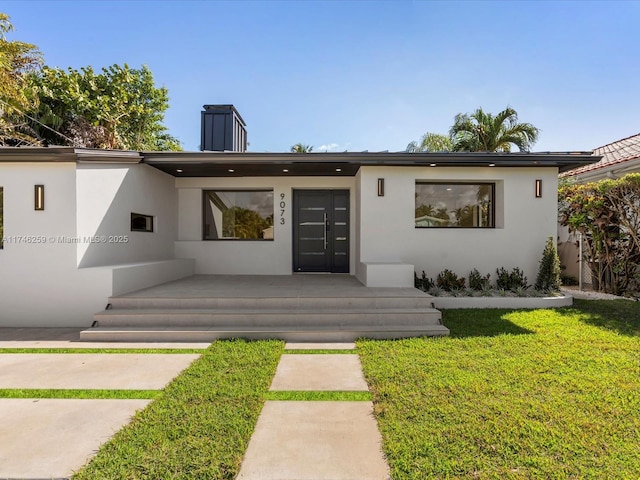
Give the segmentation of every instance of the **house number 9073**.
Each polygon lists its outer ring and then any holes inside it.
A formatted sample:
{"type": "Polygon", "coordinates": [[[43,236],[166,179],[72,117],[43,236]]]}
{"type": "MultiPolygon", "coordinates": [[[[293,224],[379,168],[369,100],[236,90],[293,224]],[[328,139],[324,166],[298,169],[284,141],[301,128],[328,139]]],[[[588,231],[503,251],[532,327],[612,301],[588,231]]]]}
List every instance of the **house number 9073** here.
{"type": "Polygon", "coordinates": [[[285,218],[284,218],[286,203],[284,199],[285,199],[285,193],[280,193],[280,198],[281,200],[279,205],[280,207],[280,224],[283,225],[285,224],[285,218]]]}

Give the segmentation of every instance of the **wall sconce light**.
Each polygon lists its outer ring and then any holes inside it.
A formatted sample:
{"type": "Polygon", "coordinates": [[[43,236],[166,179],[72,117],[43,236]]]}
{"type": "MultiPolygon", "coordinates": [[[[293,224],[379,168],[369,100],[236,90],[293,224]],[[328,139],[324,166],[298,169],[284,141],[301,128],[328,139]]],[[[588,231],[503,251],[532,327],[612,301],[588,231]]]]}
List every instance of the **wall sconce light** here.
{"type": "Polygon", "coordinates": [[[535,197],[537,198],[541,198],[542,196],[542,180],[540,179],[536,179],[535,182],[535,197]]]}
{"type": "Polygon", "coordinates": [[[378,178],[377,187],[377,192],[378,196],[384,196],[385,192],[384,191],[384,178],[378,178]]]}
{"type": "Polygon", "coordinates": [[[44,185],[35,185],[34,188],[34,208],[37,212],[38,211],[44,210],[44,185]]]}

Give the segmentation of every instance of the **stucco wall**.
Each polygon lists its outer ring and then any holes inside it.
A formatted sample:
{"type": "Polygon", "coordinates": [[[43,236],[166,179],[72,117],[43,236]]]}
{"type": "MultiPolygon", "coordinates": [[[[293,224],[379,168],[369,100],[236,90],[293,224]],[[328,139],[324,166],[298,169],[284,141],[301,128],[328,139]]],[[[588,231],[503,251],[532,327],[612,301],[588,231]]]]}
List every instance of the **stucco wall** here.
{"type": "Polygon", "coordinates": [[[177,238],[177,196],[173,177],[147,165],[138,164],[134,165],[97,165],[79,164],[76,176],[77,204],[77,227],[79,238],[98,237],[100,242],[82,242],[78,244],[77,257],[78,267],[88,267],[171,259],[174,254],[174,243],[177,238]],[[149,215],[154,216],[154,232],[132,232],[130,226],[130,213],[149,215]]]}
{"type": "Polygon", "coordinates": [[[0,252],[0,326],[90,326],[94,312],[104,307],[111,284],[110,271],[78,270],[76,264],[76,243],[64,243],[63,238],[76,238],[75,163],[46,164],[26,163],[16,164],[2,163],[0,170],[0,185],[4,190],[4,247],[0,252]],[[45,211],[34,211],[34,184],[45,184],[45,211]]]}
{"type": "MultiPolygon", "coordinates": [[[[175,247],[176,258],[194,258],[196,262],[196,274],[264,274],[287,275],[292,274],[292,189],[349,189],[351,193],[350,198],[352,213],[354,209],[354,189],[355,179],[351,177],[232,177],[228,178],[177,178],[176,183],[178,190],[179,231],[175,247]],[[273,241],[248,241],[228,240],[202,241],[202,191],[209,189],[255,189],[263,188],[274,190],[274,206],[276,218],[273,241]],[[281,200],[281,193],[285,193],[284,226],[279,221],[279,204],[281,200]]],[[[350,251],[354,252],[355,227],[352,214],[350,242],[350,251]]],[[[351,254],[351,274],[355,269],[355,257],[351,254]]]]}
{"type": "Polygon", "coordinates": [[[486,166],[477,168],[423,167],[390,168],[386,167],[362,167],[359,175],[360,201],[360,262],[392,262],[413,264],[417,272],[426,271],[428,276],[435,278],[439,272],[447,268],[466,278],[470,270],[476,268],[483,274],[490,273],[493,281],[497,267],[521,267],[531,283],[535,282],[538,266],[547,237],[556,237],[557,168],[503,168],[486,166]],[[496,228],[484,229],[460,228],[414,228],[415,180],[456,181],[484,181],[496,183],[496,228]],[[534,190],[535,178],[543,181],[543,198],[535,198],[534,190]],[[377,197],[377,178],[385,178],[385,196],[377,197]]]}
{"type": "Polygon", "coordinates": [[[147,286],[155,281],[159,282],[190,274],[193,270],[189,262],[173,262],[147,263],[152,260],[171,259],[177,234],[176,197],[174,178],[145,165],[78,165],[74,163],[1,163],[0,168],[0,182],[4,195],[4,248],[0,250],[0,326],[90,326],[95,312],[104,309],[110,295],[147,286]],[[157,233],[130,232],[130,211],[154,215],[157,219],[157,233]],[[45,210],[34,211],[34,187],[37,183],[45,185],[45,210]],[[89,242],[86,237],[107,236],[105,243],[89,242]],[[109,237],[128,237],[128,242],[110,241],[109,237]]]}

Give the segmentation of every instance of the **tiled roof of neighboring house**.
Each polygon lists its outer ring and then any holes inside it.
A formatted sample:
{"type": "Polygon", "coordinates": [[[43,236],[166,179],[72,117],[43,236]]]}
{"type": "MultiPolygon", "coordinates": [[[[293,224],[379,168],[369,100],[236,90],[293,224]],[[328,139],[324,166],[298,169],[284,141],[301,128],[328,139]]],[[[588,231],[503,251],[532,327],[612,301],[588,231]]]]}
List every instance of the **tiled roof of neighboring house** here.
{"type": "Polygon", "coordinates": [[[562,173],[561,177],[573,176],[592,171],[622,163],[632,160],[640,158],[640,133],[631,136],[594,149],[593,154],[603,156],[601,160],[595,163],[582,166],[572,170],[562,173]]]}

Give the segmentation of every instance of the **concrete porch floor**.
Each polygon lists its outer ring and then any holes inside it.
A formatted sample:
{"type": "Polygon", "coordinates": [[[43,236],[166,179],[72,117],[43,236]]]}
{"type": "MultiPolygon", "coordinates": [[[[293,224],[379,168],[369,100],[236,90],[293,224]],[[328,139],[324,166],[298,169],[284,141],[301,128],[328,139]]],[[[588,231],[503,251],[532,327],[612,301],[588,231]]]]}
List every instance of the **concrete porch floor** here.
{"type": "Polygon", "coordinates": [[[195,275],[122,295],[119,297],[146,297],[150,298],[161,297],[203,298],[218,297],[236,298],[251,297],[281,297],[285,298],[298,297],[385,297],[391,295],[395,297],[414,297],[423,298],[429,296],[423,292],[414,288],[373,288],[364,286],[355,276],[344,274],[295,274],[291,275],[195,275]]]}
{"type": "Polygon", "coordinates": [[[225,338],[240,338],[253,339],[280,338],[289,341],[316,342],[353,341],[358,338],[399,338],[430,335],[448,335],[448,329],[442,325],[440,312],[432,307],[432,297],[414,288],[372,288],[364,286],[354,276],[325,274],[295,274],[291,275],[196,275],[148,288],[108,298],[108,308],[94,315],[94,326],[81,332],[81,339],[87,341],[154,341],[199,342],[225,338]]]}

